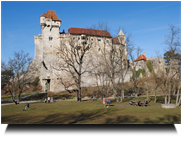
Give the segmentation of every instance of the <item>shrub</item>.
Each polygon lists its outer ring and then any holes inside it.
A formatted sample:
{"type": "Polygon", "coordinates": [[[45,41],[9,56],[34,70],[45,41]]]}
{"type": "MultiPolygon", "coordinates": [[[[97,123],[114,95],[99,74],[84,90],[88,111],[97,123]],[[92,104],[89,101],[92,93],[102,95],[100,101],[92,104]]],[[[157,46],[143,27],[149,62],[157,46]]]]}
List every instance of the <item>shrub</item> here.
{"type": "Polygon", "coordinates": [[[39,77],[36,77],[33,83],[34,86],[37,86],[39,81],[40,81],[39,77]]]}
{"type": "MultiPolygon", "coordinates": [[[[140,75],[141,72],[144,77],[145,71],[144,69],[138,69],[140,70],[136,71],[136,77],[138,78],[140,75]]],[[[132,79],[134,80],[134,72],[133,70],[133,74],[131,78],[132,79]]]]}
{"type": "Polygon", "coordinates": [[[146,66],[147,64],[147,67],[149,70],[152,75],[154,73],[153,64],[152,66],[152,61],[150,60],[148,60],[146,66]]]}
{"type": "Polygon", "coordinates": [[[168,74],[170,70],[169,68],[166,68],[166,73],[168,74]]]}

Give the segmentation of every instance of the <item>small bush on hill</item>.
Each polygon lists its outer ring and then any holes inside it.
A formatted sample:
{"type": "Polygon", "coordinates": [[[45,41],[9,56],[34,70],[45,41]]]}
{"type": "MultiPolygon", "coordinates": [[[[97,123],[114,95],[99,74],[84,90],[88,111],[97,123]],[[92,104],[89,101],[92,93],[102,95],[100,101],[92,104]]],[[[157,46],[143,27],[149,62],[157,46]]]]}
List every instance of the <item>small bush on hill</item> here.
{"type": "MultiPolygon", "coordinates": [[[[140,69],[137,71],[136,72],[137,79],[140,75],[141,72],[144,77],[145,71],[144,69],[140,69]]],[[[134,79],[134,71],[133,74],[131,78],[133,81],[134,79]]]]}
{"type": "Polygon", "coordinates": [[[36,77],[33,83],[34,86],[37,86],[39,81],[40,81],[39,77],[36,77]]]}
{"type": "Polygon", "coordinates": [[[153,74],[154,73],[153,64],[152,66],[152,61],[150,60],[148,60],[146,64],[148,69],[149,69],[150,73],[153,74]]]}

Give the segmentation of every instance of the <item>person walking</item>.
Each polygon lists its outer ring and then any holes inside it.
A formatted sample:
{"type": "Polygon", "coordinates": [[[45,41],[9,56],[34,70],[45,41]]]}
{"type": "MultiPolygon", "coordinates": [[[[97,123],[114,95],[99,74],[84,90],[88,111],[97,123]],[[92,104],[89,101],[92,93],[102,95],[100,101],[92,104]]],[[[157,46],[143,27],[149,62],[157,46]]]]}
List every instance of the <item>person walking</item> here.
{"type": "Polygon", "coordinates": [[[106,107],[109,107],[109,105],[111,102],[110,98],[107,99],[108,106],[106,107]]]}
{"type": "Polygon", "coordinates": [[[48,103],[50,103],[50,97],[48,97],[48,103]]]}
{"type": "MultiPolygon", "coordinates": [[[[28,103],[23,106],[25,106],[25,110],[27,110],[27,107],[30,111],[30,107],[28,103]]],[[[23,110],[24,112],[24,109],[23,110]]]]}

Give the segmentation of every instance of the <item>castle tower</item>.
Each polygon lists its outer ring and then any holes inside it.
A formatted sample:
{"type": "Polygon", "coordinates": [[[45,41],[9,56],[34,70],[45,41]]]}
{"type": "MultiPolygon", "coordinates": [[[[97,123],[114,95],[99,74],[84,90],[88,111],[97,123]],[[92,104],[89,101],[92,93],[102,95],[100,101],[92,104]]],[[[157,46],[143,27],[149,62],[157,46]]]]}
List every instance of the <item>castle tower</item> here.
{"type": "Polygon", "coordinates": [[[55,11],[48,10],[46,14],[44,12],[40,17],[40,23],[42,32],[43,33],[37,36],[34,36],[35,42],[35,58],[36,62],[39,66],[40,73],[40,77],[42,85],[45,85],[43,79],[49,79],[49,82],[47,81],[49,85],[48,88],[49,86],[48,90],[52,90],[53,88],[53,86],[50,81],[51,81],[53,77],[52,72],[52,68],[51,63],[54,62],[56,57],[55,54],[58,51],[55,49],[59,47],[60,38],[60,34],[59,32],[61,24],[61,21],[57,16],[55,12],[55,11]]]}
{"type": "Polygon", "coordinates": [[[46,14],[43,13],[40,18],[40,23],[42,31],[43,47],[43,52],[46,53],[52,52],[53,48],[57,48],[58,47],[59,31],[61,25],[61,21],[57,16],[55,12],[56,11],[52,11],[48,10],[46,14]]]}
{"type": "Polygon", "coordinates": [[[45,29],[45,28],[50,30],[50,32],[52,28],[55,27],[60,28],[61,24],[61,21],[57,16],[55,12],[56,11],[52,11],[48,10],[46,14],[44,12],[40,17],[40,23],[42,31],[45,29]]]}
{"type": "Polygon", "coordinates": [[[128,69],[129,65],[128,67],[127,55],[126,42],[126,36],[121,29],[120,30],[117,37],[120,43],[123,44],[124,52],[125,58],[124,56],[125,67],[127,67],[128,69]]]}
{"type": "Polygon", "coordinates": [[[117,37],[118,37],[120,43],[124,44],[125,46],[126,44],[126,36],[121,29],[120,30],[117,37]]]}
{"type": "Polygon", "coordinates": [[[42,34],[38,35],[39,36],[34,36],[35,42],[35,60],[42,61],[46,60],[45,59],[43,55],[43,53],[49,53],[53,51],[53,48],[57,48],[59,45],[59,30],[61,25],[61,21],[57,16],[55,12],[56,11],[52,11],[48,10],[46,14],[44,12],[40,17],[40,23],[42,31],[42,34]]]}

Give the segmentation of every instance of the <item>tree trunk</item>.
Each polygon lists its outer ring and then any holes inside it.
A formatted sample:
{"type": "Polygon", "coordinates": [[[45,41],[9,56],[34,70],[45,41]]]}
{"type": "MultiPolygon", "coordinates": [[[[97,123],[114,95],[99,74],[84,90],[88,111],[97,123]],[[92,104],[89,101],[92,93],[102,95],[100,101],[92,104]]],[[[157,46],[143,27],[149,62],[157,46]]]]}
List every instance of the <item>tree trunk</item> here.
{"type": "Polygon", "coordinates": [[[79,76],[78,89],[78,101],[81,102],[81,87],[80,82],[80,78],[79,76]]]}
{"type": "Polygon", "coordinates": [[[119,102],[119,97],[117,97],[117,102],[119,102]]]}
{"type": "Polygon", "coordinates": [[[121,93],[121,102],[123,102],[124,96],[124,83],[122,79],[121,93]]]}
{"type": "Polygon", "coordinates": [[[179,106],[181,102],[181,97],[180,95],[179,101],[177,106],[179,106]]]}
{"type": "Polygon", "coordinates": [[[167,82],[166,80],[165,87],[165,104],[167,104],[167,82]]]}
{"type": "Polygon", "coordinates": [[[15,100],[15,88],[14,77],[13,80],[13,100],[14,104],[17,104],[15,100]]]}
{"type": "Polygon", "coordinates": [[[134,85],[135,97],[137,97],[137,92],[136,79],[136,68],[134,66],[134,85]]]}
{"type": "Polygon", "coordinates": [[[122,91],[123,89],[122,95],[123,100],[124,98],[124,80],[123,78],[122,87],[122,91]]]}
{"type": "Polygon", "coordinates": [[[179,91],[181,86],[180,82],[179,84],[177,94],[176,101],[176,105],[178,105],[179,101],[178,103],[179,95],[179,91]]]}
{"type": "Polygon", "coordinates": [[[157,92],[155,87],[155,98],[154,103],[156,103],[156,94],[157,92]]]}
{"type": "Polygon", "coordinates": [[[168,104],[170,104],[170,100],[171,90],[171,82],[169,82],[169,89],[168,100],[168,104]]]}
{"type": "Polygon", "coordinates": [[[155,98],[154,103],[156,103],[156,92],[157,94],[156,82],[155,83],[155,98]]]}
{"type": "Polygon", "coordinates": [[[82,63],[81,65],[82,61],[80,60],[79,70],[78,79],[78,92],[79,102],[81,102],[81,75],[82,63]]]}
{"type": "Polygon", "coordinates": [[[18,80],[18,94],[17,99],[17,103],[19,103],[20,93],[20,84],[18,80]]]}
{"type": "Polygon", "coordinates": [[[172,89],[172,96],[174,96],[176,91],[176,87],[175,89],[176,86],[174,82],[172,89]]]}
{"type": "Polygon", "coordinates": [[[148,78],[147,80],[147,102],[148,100],[148,78]]]}
{"type": "Polygon", "coordinates": [[[116,99],[116,93],[115,84],[115,80],[116,79],[112,78],[112,82],[113,90],[114,99],[116,99]]]}

